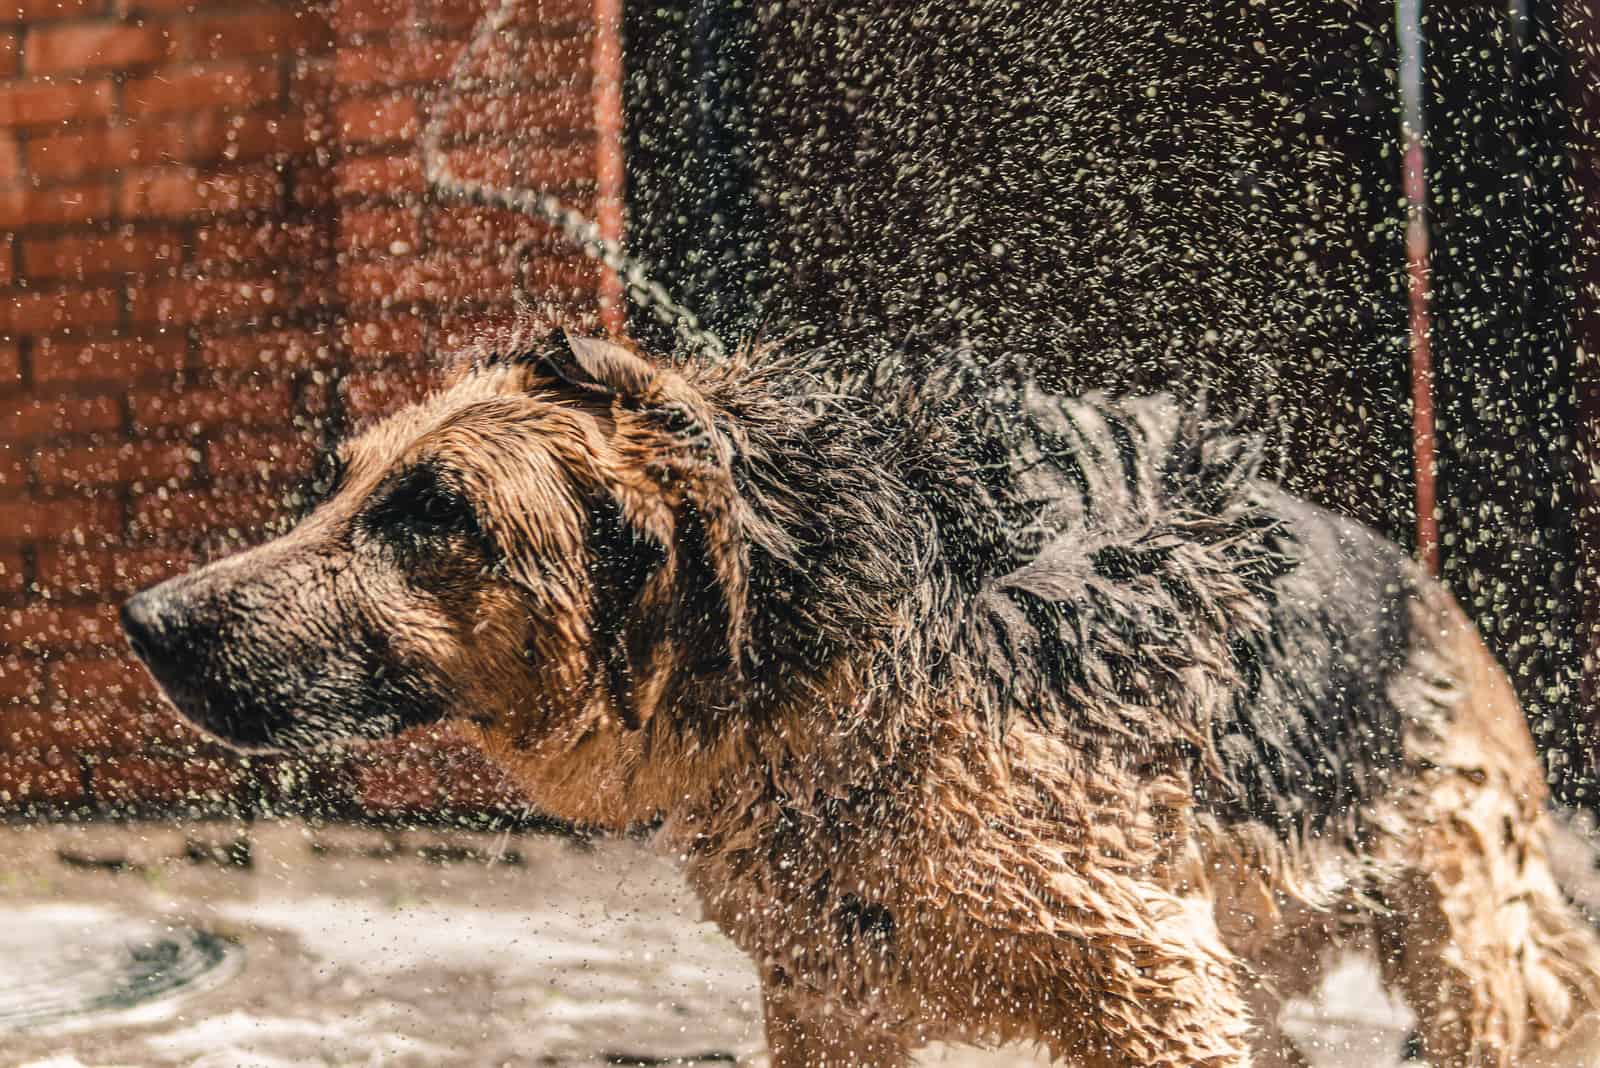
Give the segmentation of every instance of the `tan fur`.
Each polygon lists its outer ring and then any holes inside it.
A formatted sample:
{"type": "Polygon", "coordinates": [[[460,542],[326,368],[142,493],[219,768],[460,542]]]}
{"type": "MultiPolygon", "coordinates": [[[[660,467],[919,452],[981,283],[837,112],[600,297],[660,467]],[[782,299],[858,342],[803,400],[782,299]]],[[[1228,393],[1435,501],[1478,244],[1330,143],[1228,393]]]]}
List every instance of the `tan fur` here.
{"type": "MultiPolygon", "coordinates": [[[[940,687],[898,687],[892,673],[924,670],[912,662],[887,667],[846,647],[824,671],[789,684],[784,702],[698,730],[684,724],[733,705],[737,693],[693,669],[708,645],[738,651],[763,621],[744,619],[739,497],[724,463],[684,449],[658,415],[666,407],[708,420],[708,402],[680,374],[610,350],[577,354],[626,384],[627,396],[598,396],[518,365],[469,369],[443,394],[373,429],[346,448],[348,475],[338,496],[295,534],[255,553],[292,553],[323,542],[420,451],[451,467],[509,557],[501,566],[450,576],[435,595],[395,607],[397,651],[448,679],[460,729],[510,772],[541,809],[572,820],[611,828],[661,818],[660,845],[681,859],[708,915],[754,958],[762,979],[769,1039],[776,1068],[902,1065],[927,1040],[1035,1041],[1062,1061],[1094,1068],[1241,1068],[1304,1063],[1273,1024],[1282,999],[1308,990],[1325,949],[1376,934],[1388,976],[1414,1005],[1436,1068],[1503,1068],[1549,1052],[1577,1065],[1600,1051],[1554,1051],[1600,1004],[1600,941],[1564,902],[1543,855],[1546,796],[1528,730],[1508,682],[1449,595],[1419,575],[1410,668],[1388,697],[1414,725],[1388,793],[1364,812],[1360,842],[1334,828],[1291,844],[1259,822],[1224,823],[1196,808],[1192,761],[1136,736],[1084,745],[1070,730],[1020,717],[998,730],[975,679],[958,666],[940,687]],[[661,547],[662,561],[618,619],[600,619],[589,587],[586,504],[600,495],[661,547]],[[629,662],[608,686],[596,636],[615,623],[629,662]],[[704,601],[706,582],[724,602],[704,601]]],[[[896,606],[884,628],[908,648],[922,622],[915,603],[896,606]]],[[[1194,665],[1195,691],[1215,684],[1216,665],[1194,665]]]]}
{"type": "MultiPolygon", "coordinates": [[[[1131,776],[1117,760],[1094,761],[1058,736],[1018,722],[1000,739],[952,692],[948,702],[928,708],[880,708],[847,664],[807,704],[760,723],[734,724],[712,743],[662,731],[633,731],[599,709],[530,722],[517,704],[467,731],[552,813],[613,827],[663,812],[662,846],[681,856],[709,915],[755,958],[763,978],[769,1037],[776,1068],[906,1064],[913,1049],[934,1038],[987,1042],[1034,1039],[1065,1062],[1089,1066],[1214,1068],[1304,1063],[1272,1024],[1283,997],[1306,992],[1317,976],[1308,962],[1375,927],[1383,940],[1386,973],[1419,1011],[1430,1055],[1441,1068],[1516,1065],[1519,1051],[1551,1048],[1578,1017],[1600,1005],[1600,941],[1565,906],[1539,851],[1545,795],[1531,740],[1510,686],[1450,598],[1437,588],[1414,622],[1431,639],[1409,699],[1448,707],[1444,736],[1407,738],[1410,771],[1373,821],[1387,831],[1366,857],[1315,839],[1293,855],[1259,824],[1222,829],[1193,812],[1190,781],[1176,762],[1131,776]],[[858,790],[865,781],[885,790],[877,822],[842,834],[815,813],[778,811],[777,801],[858,790]],[[864,933],[845,940],[813,890],[824,882],[896,917],[893,951],[864,933]]],[[[615,411],[611,428],[596,413],[574,418],[564,451],[602,469],[604,480],[649,492],[651,453],[626,437],[627,413],[615,411]]],[[[577,534],[545,530],[542,536],[564,544],[577,534]]],[[[491,687],[505,681],[480,662],[491,687]]]]}

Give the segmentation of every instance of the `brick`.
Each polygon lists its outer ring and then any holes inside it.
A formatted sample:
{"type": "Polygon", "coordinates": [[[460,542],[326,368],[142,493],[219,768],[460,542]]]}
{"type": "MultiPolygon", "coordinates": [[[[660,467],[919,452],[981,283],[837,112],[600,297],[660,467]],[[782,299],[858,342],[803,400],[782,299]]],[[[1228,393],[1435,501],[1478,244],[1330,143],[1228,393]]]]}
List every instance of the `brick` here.
{"type": "MultiPolygon", "coordinates": [[[[534,295],[545,294],[559,300],[588,297],[598,293],[605,269],[596,261],[576,256],[540,256],[530,258],[524,265],[520,281],[534,295]]],[[[486,264],[482,277],[486,280],[497,276],[492,269],[498,269],[498,264],[486,264]]]]}
{"type": "Polygon", "coordinates": [[[74,756],[87,753],[134,752],[156,745],[192,746],[203,741],[198,732],[165,706],[153,681],[135,660],[105,660],[94,656],[53,661],[52,669],[87,675],[89,689],[74,685],[74,679],[53,680],[47,696],[37,707],[16,707],[8,714],[0,709],[0,753],[74,756]],[[100,664],[106,665],[101,672],[94,670],[100,664]]]}
{"type": "MultiPolygon", "coordinates": [[[[433,302],[455,298],[480,299],[484,294],[510,295],[514,279],[504,257],[486,257],[440,251],[419,259],[378,261],[346,266],[340,277],[341,291],[352,305],[433,302]]],[[[518,282],[532,293],[567,300],[597,292],[603,270],[594,261],[572,257],[536,256],[522,263],[518,282]]]]}
{"type": "Polygon", "coordinates": [[[406,94],[391,94],[385,96],[370,98],[359,98],[343,102],[337,109],[337,119],[344,143],[355,145],[390,144],[409,141],[416,137],[420,124],[420,113],[416,100],[406,94]]]}
{"type": "Polygon", "coordinates": [[[282,201],[282,183],[280,176],[269,168],[224,174],[203,174],[187,167],[132,174],[125,178],[120,198],[120,211],[125,217],[170,218],[273,210],[282,201]]]}
{"type": "MultiPolygon", "coordinates": [[[[594,73],[593,61],[595,42],[594,26],[591,20],[581,24],[581,32],[548,37],[529,36],[518,40],[516,48],[490,48],[475,59],[471,69],[472,81],[465,87],[498,90],[508,88],[548,88],[564,85],[577,92],[586,92],[594,73]]],[[[529,14],[538,9],[530,6],[529,14]]]]}
{"type": "Polygon", "coordinates": [[[90,766],[91,788],[97,803],[114,806],[167,806],[185,804],[216,806],[226,803],[243,781],[239,767],[216,760],[195,760],[191,758],[123,755],[118,754],[90,766]]]}
{"type": "MultiPolygon", "coordinates": [[[[448,797],[447,784],[439,769],[426,760],[418,759],[415,753],[403,750],[397,759],[371,758],[361,761],[357,768],[357,795],[363,806],[381,812],[414,812],[438,809],[448,797]]],[[[392,748],[398,748],[402,743],[393,743],[392,748]]]]}
{"type": "Polygon", "coordinates": [[[94,23],[78,22],[56,26],[36,27],[29,32],[24,49],[24,61],[31,75],[43,75],[78,72],[95,69],[124,70],[153,63],[163,58],[167,51],[167,38],[163,29],[153,26],[141,26],[112,21],[94,23]]]}
{"type": "Polygon", "coordinates": [[[332,31],[326,20],[311,12],[300,10],[268,10],[223,13],[189,18],[179,22],[175,30],[180,55],[189,59],[204,60],[259,55],[324,51],[332,48],[332,31]]]}
{"type": "Polygon", "coordinates": [[[421,258],[401,258],[348,265],[340,275],[341,292],[354,305],[413,303],[447,299],[453,295],[508,291],[512,278],[504,259],[485,262],[482,258],[448,253],[435,253],[421,258]]]}
{"type": "MultiPolygon", "coordinates": [[[[75,805],[86,798],[81,774],[75,761],[51,760],[29,755],[0,756],[0,803],[9,807],[36,804],[63,806],[75,805]]],[[[0,732],[4,721],[0,720],[0,732]]]]}
{"type": "Polygon", "coordinates": [[[91,235],[28,239],[23,243],[22,262],[24,274],[33,279],[82,278],[93,275],[150,272],[172,273],[181,259],[181,236],[172,230],[104,235],[91,235]]]}
{"type": "MultiPolygon", "coordinates": [[[[13,595],[21,592],[26,588],[27,572],[23,555],[20,550],[13,549],[0,552],[0,595],[13,595]]],[[[5,665],[0,662],[0,677],[5,673],[5,665]]]]}
{"type": "Polygon", "coordinates": [[[25,155],[28,173],[38,178],[54,181],[77,180],[87,176],[119,171],[133,164],[149,165],[178,162],[187,157],[183,128],[166,120],[98,127],[30,137],[25,155]]]}
{"type": "Polygon", "coordinates": [[[299,477],[309,472],[317,454],[316,444],[304,435],[285,434],[279,430],[260,433],[236,432],[222,435],[208,443],[206,451],[207,467],[214,476],[244,479],[255,479],[268,484],[282,483],[292,476],[299,477]]]}
{"type": "Polygon", "coordinates": [[[19,385],[21,377],[21,362],[20,345],[15,341],[0,341],[0,394],[19,385]]]}
{"type": "Polygon", "coordinates": [[[16,244],[15,235],[6,234],[0,237],[0,287],[8,287],[14,283],[17,277],[15,268],[16,258],[15,252],[16,244]]]}
{"type": "Polygon", "coordinates": [[[0,447],[0,497],[11,497],[19,495],[31,484],[31,466],[28,461],[29,449],[4,442],[0,447]]]}
{"type": "Polygon", "coordinates": [[[45,690],[45,670],[43,664],[31,657],[11,655],[0,658],[0,716],[4,716],[11,707],[20,704],[36,704],[43,697],[45,690]]]}
{"type": "Polygon", "coordinates": [[[209,335],[203,339],[198,362],[200,366],[212,371],[232,371],[282,373],[310,366],[328,366],[334,358],[330,340],[309,331],[287,330],[233,335],[209,335]]]}
{"type": "Polygon", "coordinates": [[[0,500],[9,500],[25,497],[32,482],[30,467],[25,450],[8,447],[0,450],[0,500]]]}
{"type": "Polygon", "coordinates": [[[345,265],[338,279],[340,293],[354,309],[382,309],[394,304],[414,304],[444,295],[444,288],[427,265],[404,260],[378,260],[345,265]]]}
{"type": "Polygon", "coordinates": [[[0,334],[34,335],[69,330],[81,330],[115,324],[121,318],[121,293],[115,290],[28,290],[0,295],[0,334]]]}
{"type": "Polygon", "coordinates": [[[130,527],[134,535],[143,540],[158,540],[165,543],[191,544],[208,534],[223,531],[234,531],[243,537],[253,539],[271,522],[282,515],[284,508],[279,496],[258,486],[249,491],[229,491],[222,488],[212,492],[189,491],[175,492],[160,491],[136,497],[132,503],[130,527]]]}
{"type": "Polygon", "coordinates": [[[56,19],[72,18],[102,13],[106,8],[105,0],[0,0],[0,12],[13,12],[16,22],[33,23],[56,19]]]}
{"type": "Polygon", "coordinates": [[[22,175],[22,152],[15,134],[0,133],[0,182],[13,182],[22,175]]]}
{"type": "Polygon", "coordinates": [[[435,245],[479,252],[489,249],[508,249],[513,242],[526,239],[529,256],[544,251],[570,250],[571,246],[555,228],[548,224],[528,219],[514,212],[491,210],[438,212],[429,218],[429,231],[435,245]]]}
{"type": "Polygon", "coordinates": [[[286,223],[274,220],[266,223],[236,223],[224,222],[208,225],[196,232],[193,241],[193,262],[196,268],[207,275],[245,271],[259,273],[264,263],[290,263],[300,266],[308,266],[329,255],[328,236],[322,227],[311,224],[286,223]]]}
{"type": "Polygon", "coordinates": [[[123,598],[191,568],[198,562],[192,553],[169,549],[92,549],[44,545],[36,548],[34,554],[34,582],[41,594],[56,599],[92,597],[98,599],[123,598]]]}
{"type": "Polygon", "coordinates": [[[109,395],[91,395],[43,399],[32,398],[0,404],[0,440],[13,441],[63,433],[91,433],[119,429],[122,424],[122,406],[117,397],[109,395]]]}
{"type": "Polygon", "coordinates": [[[441,131],[446,138],[488,138],[529,137],[536,131],[555,132],[591,132],[594,124],[594,101],[587,88],[563,85],[555,88],[535,88],[518,91],[472,92],[458,94],[450,103],[441,120],[441,131]]]}
{"type": "Polygon", "coordinates": [[[111,186],[103,183],[85,184],[39,189],[24,186],[0,190],[0,228],[19,230],[34,227],[56,227],[90,222],[108,217],[112,206],[111,186]]]}
{"type": "MultiPolygon", "coordinates": [[[[40,725],[47,741],[56,741],[73,752],[138,749],[155,741],[182,738],[184,734],[169,729],[155,733],[147,728],[148,721],[141,713],[160,707],[161,692],[142,665],[130,655],[68,657],[51,661],[48,668],[48,695],[38,715],[49,722],[40,725]],[[55,739],[49,739],[49,727],[54,727],[55,739]]],[[[13,746],[28,739],[12,738],[13,746]]]]}
{"type": "Polygon", "coordinates": [[[524,808],[528,801],[501,771],[457,737],[442,728],[413,731],[359,754],[353,769],[358,786],[358,796],[365,807],[380,812],[422,812],[448,808],[480,810],[524,808]]]}
{"type": "Polygon", "coordinates": [[[585,138],[561,143],[510,146],[492,145],[452,149],[445,154],[450,168],[459,177],[501,187],[520,186],[556,190],[568,190],[586,198],[592,196],[597,164],[596,147],[592,139],[585,138]]]}
{"type": "Polygon", "coordinates": [[[188,442],[136,441],[43,449],[35,453],[35,471],[42,486],[89,488],[124,483],[145,483],[171,486],[190,479],[196,470],[200,453],[188,442]]]}
{"type": "Polygon", "coordinates": [[[395,198],[419,195],[424,192],[425,185],[419,160],[411,155],[370,157],[344,160],[335,165],[335,191],[342,198],[395,198]]]}
{"type": "Polygon", "coordinates": [[[94,747],[99,738],[98,718],[75,713],[63,715],[57,708],[50,706],[47,696],[41,696],[24,705],[19,704],[8,708],[0,707],[0,753],[17,754],[67,756],[94,747]]]}
{"type": "MultiPolygon", "coordinates": [[[[485,5],[481,0],[417,0],[417,18],[435,30],[464,32],[475,24],[484,13],[485,5]]],[[[540,3],[537,7],[538,17],[541,23],[540,33],[567,28],[562,18],[561,5],[552,2],[547,5],[551,10],[546,19],[546,3],[540,3]]],[[[592,10],[586,13],[586,17],[592,16],[592,10]]]]}
{"type": "MultiPolygon", "coordinates": [[[[510,300],[496,303],[475,302],[457,307],[446,307],[435,312],[436,328],[434,335],[439,351],[449,351],[490,339],[515,334],[525,323],[525,311],[510,300]]],[[[570,311],[574,322],[581,322],[593,310],[580,302],[572,302],[563,306],[563,310],[570,311]]]]}
{"type": "Polygon", "coordinates": [[[335,97],[336,60],[334,54],[301,54],[294,57],[289,65],[288,96],[308,118],[316,118],[320,124],[335,97]]]}
{"type": "Polygon", "coordinates": [[[350,254],[376,254],[380,256],[404,256],[413,254],[422,244],[422,226],[418,211],[410,208],[388,208],[363,211],[354,209],[341,213],[338,246],[340,252],[350,254]]]}
{"type": "Polygon", "coordinates": [[[48,653],[102,649],[108,647],[123,648],[117,605],[110,602],[86,604],[57,604],[49,602],[36,602],[18,607],[0,607],[0,646],[32,652],[48,653]]]}
{"type": "Polygon", "coordinates": [[[63,122],[101,117],[110,114],[113,100],[110,80],[105,79],[75,80],[31,79],[0,85],[0,127],[44,126],[63,122]]]}
{"type": "Polygon", "coordinates": [[[81,538],[88,540],[103,539],[120,531],[122,524],[122,506],[119,501],[105,497],[75,497],[48,499],[31,497],[0,501],[0,539],[12,542],[40,539],[81,538]]]}
{"type": "Polygon", "coordinates": [[[395,315],[370,320],[346,319],[344,331],[344,341],[354,359],[360,362],[387,362],[391,356],[418,356],[426,349],[428,324],[415,316],[395,315]]]}
{"type": "Polygon", "coordinates": [[[209,278],[164,283],[131,289],[129,293],[129,315],[132,322],[143,325],[165,325],[226,322],[247,323],[285,314],[304,302],[306,294],[300,288],[286,285],[282,279],[248,279],[209,278]]]}
{"type": "MultiPolygon", "coordinates": [[[[525,32],[552,38],[591,33],[595,14],[594,0],[540,0],[539,4],[515,10],[511,16],[522,20],[521,29],[525,32]]],[[[432,14],[437,11],[437,17],[466,19],[472,21],[486,9],[486,0],[419,0],[419,14],[432,14]]]]}
{"type": "Polygon", "coordinates": [[[281,98],[282,76],[277,66],[253,61],[238,61],[226,63],[207,64],[170,71],[129,81],[123,90],[123,111],[133,117],[223,108],[244,109],[274,102],[281,98]]]}
{"type": "Polygon", "coordinates": [[[182,370],[186,363],[187,345],[183,338],[169,335],[152,338],[135,338],[82,342],[57,339],[42,339],[35,344],[32,357],[33,380],[38,384],[101,382],[122,384],[155,376],[170,376],[182,370]]]}
{"type": "Polygon", "coordinates": [[[293,206],[308,214],[321,218],[329,218],[337,215],[338,196],[332,171],[325,166],[309,161],[303,161],[290,169],[290,179],[293,190],[293,206]]]}
{"type": "Polygon", "coordinates": [[[20,49],[17,34],[10,32],[0,32],[0,78],[10,79],[18,76],[20,49]]]}
{"type": "Polygon", "coordinates": [[[284,426],[292,416],[292,390],[287,382],[244,383],[231,389],[189,389],[178,392],[164,390],[135,392],[130,397],[136,430],[141,431],[164,427],[251,426],[284,426]]]}
{"type": "Polygon", "coordinates": [[[273,108],[263,111],[236,113],[213,111],[196,115],[190,123],[189,158],[197,163],[253,161],[268,157],[305,153],[311,148],[307,124],[303,117],[282,114],[273,108]]]}
{"type": "Polygon", "coordinates": [[[448,75],[461,45],[432,38],[411,38],[399,41],[340,48],[336,56],[335,78],[338,85],[351,89],[392,88],[401,86],[442,82],[448,75]]]}
{"type": "Polygon", "coordinates": [[[404,29],[412,23],[409,0],[341,0],[333,13],[333,27],[336,33],[342,36],[365,32],[390,32],[404,29]]]}

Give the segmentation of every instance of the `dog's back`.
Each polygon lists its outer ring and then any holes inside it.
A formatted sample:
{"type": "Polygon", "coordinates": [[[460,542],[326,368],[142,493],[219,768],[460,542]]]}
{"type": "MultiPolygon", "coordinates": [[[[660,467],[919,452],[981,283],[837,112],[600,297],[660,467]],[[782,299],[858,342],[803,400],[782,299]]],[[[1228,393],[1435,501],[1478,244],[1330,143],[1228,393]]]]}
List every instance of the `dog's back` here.
{"type": "MultiPolygon", "coordinates": [[[[968,650],[988,671],[988,702],[1071,740],[1076,750],[1123,747],[1131,764],[1169,747],[1186,754],[1199,856],[1175,885],[1205,887],[1222,940],[1251,959],[1259,991],[1295,992],[1314,982],[1320,949],[1362,929],[1380,940],[1386,974],[1418,1010],[1431,1060],[1450,1065],[1527,1063],[1600,999],[1600,941],[1568,907],[1544,858],[1548,800],[1530,735],[1511,686],[1452,597],[1392,543],[1366,527],[1302,501],[1261,476],[1257,445],[1171,398],[1064,398],[1021,384],[975,387],[937,386],[935,408],[954,425],[986,491],[947,505],[943,521],[958,536],[996,522],[1006,529],[968,569],[973,586],[968,650]]],[[[1289,1045],[1263,1020],[1256,1053],[1297,1063],[1289,1045]]],[[[1591,1051],[1570,1049],[1553,1063],[1588,1064],[1591,1051]]],[[[1263,994],[1253,1011],[1271,1015],[1276,1001],[1263,994]]]]}
{"type": "Polygon", "coordinates": [[[1059,397],[1025,380],[999,386],[959,367],[918,396],[974,458],[987,494],[961,496],[941,515],[950,542],[964,546],[984,542],[970,532],[998,523],[1006,532],[969,560],[967,580],[979,588],[977,644],[997,685],[1036,719],[1078,721],[1085,697],[1128,718],[1154,744],[1171,729],[1191,730],[1197,804],[1225,823],[1259,821],[1287,840],[1332,830],[1357,834],[1363,813],[1401,763],[1408,716],[1426,727],[1439,710],[1428,702],[1395,700],[1413,666],[1415,605],[1429,582],[1400,548],[1364,526],[1295,497],[1262,475],[1260,443],[1168,395],[1059,397]],[[1179,722],[1150,722],[1155,705],[1179,722]]]}

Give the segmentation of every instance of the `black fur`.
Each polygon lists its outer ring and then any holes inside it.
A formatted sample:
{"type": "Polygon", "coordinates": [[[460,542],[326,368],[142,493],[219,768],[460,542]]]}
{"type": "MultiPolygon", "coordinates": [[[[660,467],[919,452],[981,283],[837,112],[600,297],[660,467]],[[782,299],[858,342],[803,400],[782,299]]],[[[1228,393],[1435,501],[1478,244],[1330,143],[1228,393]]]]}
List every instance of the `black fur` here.
{"type": "Polygon", "coordinates": [[[1021,374],[974,367],[961,358],[931,373],[886,360],[843,375],[818,372],[838,359],[786,364],[755,355],[753,364],[702,382],[740,438],[736,471],[751,514],[753,625],[764,629],[754,647],[799,651],[793,663],[748,671],[760,686],[790,685],[852,641],[877,641],[886,680],[936,687],[955,670],[983,674],[997,730],[1011,711],[1072,732],[1079,745],[1181,750],[1194,766],[1198,803],[1225,821],[1260,819],[1284,835],[1358,830],[1355,814],[1398,762],[1402,715],[1386,691],[1409,654],[1407,607],[1415,572],[1400,550],[1367,529],[1289,496],[1262,474],[1260,444],[1174,398],[1066,398],[1046,392],[1021,374]]]}

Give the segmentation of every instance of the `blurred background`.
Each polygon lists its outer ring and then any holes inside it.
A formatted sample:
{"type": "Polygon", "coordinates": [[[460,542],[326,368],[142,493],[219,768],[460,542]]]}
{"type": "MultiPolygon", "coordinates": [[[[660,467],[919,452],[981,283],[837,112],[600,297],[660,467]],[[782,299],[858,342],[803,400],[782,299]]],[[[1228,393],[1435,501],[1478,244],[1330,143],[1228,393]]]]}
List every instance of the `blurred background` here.
{"type": "MultiPolygon", "coordinates": [[[[301,506],[316,455],[351,428],[425,391],[442,353],[510,316],[516,290],[623,321],[618,284],[551,228],[520,217],[441,203],[425,189],[417,143],[429,115],[460,174],[555,194],[628,244],[677,298],[730,340],[763,325],[797,343],[900,344],[1028,354],[1065,388],[1209,388],[1275,435],[1292,486],[1412,542],[1415,518],[1397,12],[1385,4],[1120,3],[1023,15],[998,2],[751,5],[730,0],[533,0],[508,7],[480,54],[451,71],[486,11],[476,0],[7,0],[0,21],[0,809],[12,814],[316,810],[334,814],[519,814],[520,803],[491,770],[437,732],[375,753],[310,762],[246,761],[210,749],[163,714],[113,624],[123,595],[261,534],[301,506]]],[[[1422,10],[1432,328],[1443,572],[1512,667],[1564,799],[1589,802],[1596,615],[1594,489],[1599,211],[1600,25],[1582,0],[1448,1],[1422,10]]],[[[633,306],[631,332],[656,346],[673,343],[653,315],[633,306]]]]}

